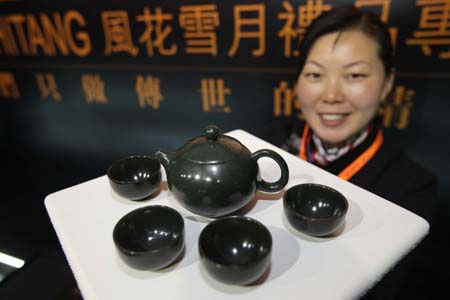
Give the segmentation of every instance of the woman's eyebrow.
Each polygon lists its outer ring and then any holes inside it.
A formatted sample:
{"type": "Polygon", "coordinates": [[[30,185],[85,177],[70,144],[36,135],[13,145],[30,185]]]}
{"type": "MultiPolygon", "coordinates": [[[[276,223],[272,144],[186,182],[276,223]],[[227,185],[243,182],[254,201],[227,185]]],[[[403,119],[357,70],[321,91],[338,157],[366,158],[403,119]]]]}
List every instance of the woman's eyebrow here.
{"type": "Polygon", "coordinates": [[[323,68],[323,67],[319,62],[312,60],[307,60],[305,64],[311,63],[321,68],[323,68]]]}
{"type": "Polygon", "coordinates": [[[371,65],[368,61],[364,60],[359,60],[355,61],[345,65],[344,67],[347,68],[349,68],[359,64],[365,64],[370,66],[371,65]]]}

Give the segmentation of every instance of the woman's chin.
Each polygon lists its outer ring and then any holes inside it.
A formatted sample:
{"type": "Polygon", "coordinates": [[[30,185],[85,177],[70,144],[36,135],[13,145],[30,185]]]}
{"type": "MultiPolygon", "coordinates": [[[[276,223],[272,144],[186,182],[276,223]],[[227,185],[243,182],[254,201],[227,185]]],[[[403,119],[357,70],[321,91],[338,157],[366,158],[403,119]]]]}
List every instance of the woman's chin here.
{"type": "Polygon", "coordinates": [[[347,131],[342,128],[338,129],[334,128],[324,127],[321,126],[320,130],[315,131],[316,134],[321,140],[330,145],[337,145],[341,144],[349,138],[350,138],[351,134],[347,134],[347,131]]]}

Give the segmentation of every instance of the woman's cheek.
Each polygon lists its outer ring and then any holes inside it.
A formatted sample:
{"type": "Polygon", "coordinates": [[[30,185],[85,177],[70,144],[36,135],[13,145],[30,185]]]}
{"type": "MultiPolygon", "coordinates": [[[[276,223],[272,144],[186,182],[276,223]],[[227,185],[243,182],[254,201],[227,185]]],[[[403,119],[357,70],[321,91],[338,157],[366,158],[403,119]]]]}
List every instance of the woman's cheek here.
{"type": "Polygon", "coordinates": [[[298,87],[298,93],[297,95],[299,99],[301,105],[305,108],[308,106],[312,105],[319,94],[318,87],[310,84],[305,84],[300,81],[298,87]]]}
{"type": "Polygon", "coordinates": [[[380,84],[376,81],[367,81],[360,84],[354,84],[349,87],[348,93],[350,97],[349,98],[353,100],[353,105],[359,107],[370,107],[374,105],[378,105],[380,96],[380,84]]]}

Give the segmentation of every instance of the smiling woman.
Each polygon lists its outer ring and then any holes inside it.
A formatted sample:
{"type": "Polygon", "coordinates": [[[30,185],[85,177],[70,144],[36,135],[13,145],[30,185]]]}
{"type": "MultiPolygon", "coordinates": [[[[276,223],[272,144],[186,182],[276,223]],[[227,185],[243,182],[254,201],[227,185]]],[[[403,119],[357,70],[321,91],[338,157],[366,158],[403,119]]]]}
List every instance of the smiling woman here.
{"type": "MultiPolygon", "coordinates": [[[[392,88],[394,79],[394,70],[392,64],[393,48],[389,34],[383,23],[374,14],[351,7],[341,7],[322,14],[308,29],[299,47],[300,56],[298,66],[297,89],[298,100],[306,122],[290,121],[275,125],[262,134],[263,138],[336,175],[401,206],[424,218],[430,223],[437,196],[437,182],[435,176],[422,168],[419,164],[409,159],[407,155],[384,140],[381,122],[377,115],[380,104],[388,95],[392,88]]],[[[416,251],[409,259],[405,260],[366,297],[378,299],[397,299],[405,296],[405,289],[411,290],[411,286],[406,279],[410,269],[404,267],[424,256],[416,251]]],[[[412,268],[417,268],[419,263],[415,262],[412,268]]],[[[408,299],[413,294],[408,291],[408,299]]]]}
{"type": "Polygon", "coordinates": [[[303,115],[306,122],[292,121],[274,126],[262,134],[263,138],[336,175],[395,203],[417,214],[430,221],[436,197],[436,177],[411,160],[399,149],[384,140],[381,121],[377,116],[379,105],[388,95],[391,90],[394,79],[394,69],[392,65],[393,49],[388,31],[375,14],[350,7],[340,7],[323,14],[309,27],[299,47],[300,55],[298,64],[297,93],[303,115]]]}
{"type": "Polygon", "coordinates": [[[298,94],[303,113],[308,123],[320,139],[326,143],[327,148],[337,147],[359,132],[369,124],[375,115],[381,100],[386,97],[392,86],[393,75],[386,76],[382,62],[378,56],[377,50],[378,46],[374,40],[358,30],[329,33],[317,39],[310,51],[304,67],[298,79],[298,94]]]}

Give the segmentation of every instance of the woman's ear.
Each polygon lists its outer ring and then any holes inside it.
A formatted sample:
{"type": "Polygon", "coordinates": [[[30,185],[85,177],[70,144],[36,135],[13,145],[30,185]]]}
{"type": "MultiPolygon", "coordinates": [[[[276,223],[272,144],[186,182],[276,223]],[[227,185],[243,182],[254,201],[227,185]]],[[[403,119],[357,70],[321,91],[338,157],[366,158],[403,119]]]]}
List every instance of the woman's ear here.
{"type": "Polygon", "coordinates": [[[387,77],[385,81],[381,97],[381,100],[385,100],[391,91],[392,90],[395,79],[395,69],[393,68],[392,67],[391,71],[387,77]]]}

